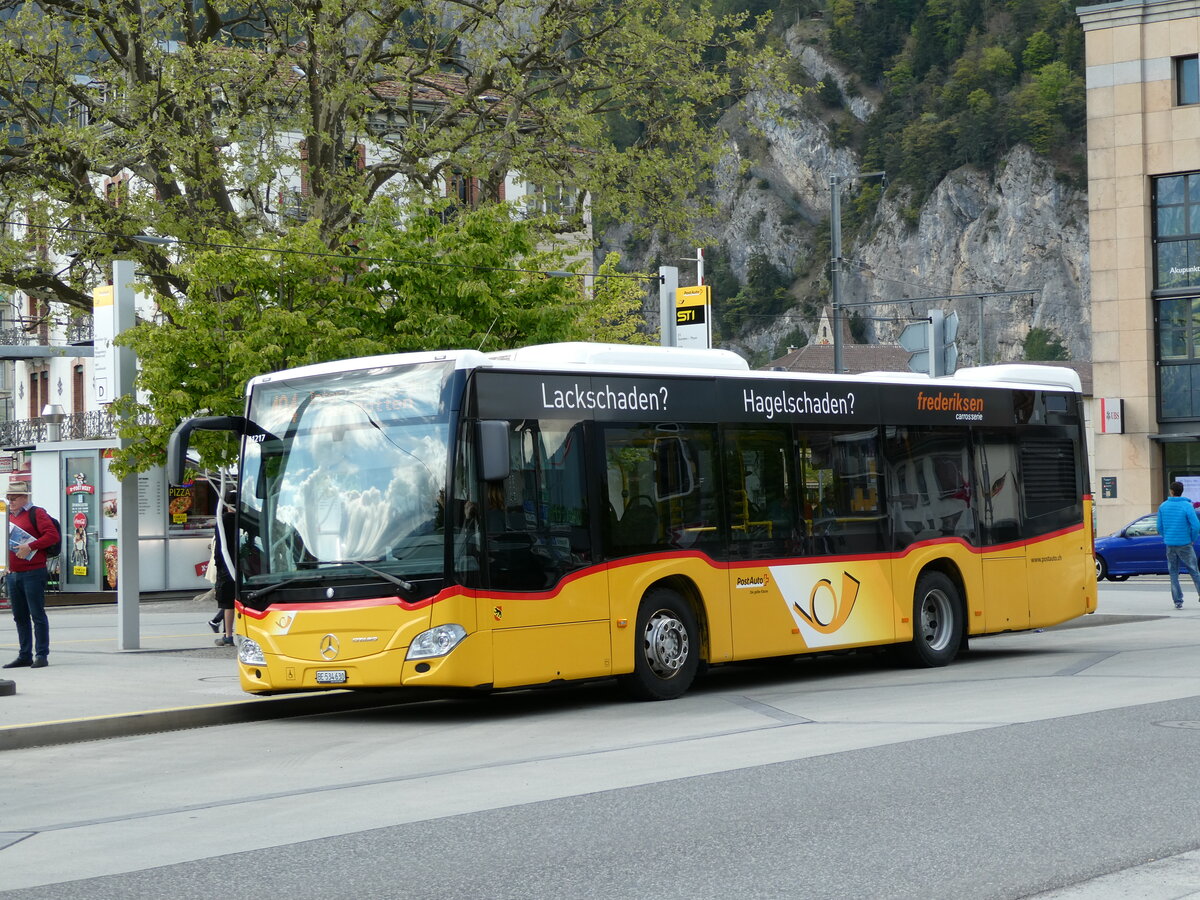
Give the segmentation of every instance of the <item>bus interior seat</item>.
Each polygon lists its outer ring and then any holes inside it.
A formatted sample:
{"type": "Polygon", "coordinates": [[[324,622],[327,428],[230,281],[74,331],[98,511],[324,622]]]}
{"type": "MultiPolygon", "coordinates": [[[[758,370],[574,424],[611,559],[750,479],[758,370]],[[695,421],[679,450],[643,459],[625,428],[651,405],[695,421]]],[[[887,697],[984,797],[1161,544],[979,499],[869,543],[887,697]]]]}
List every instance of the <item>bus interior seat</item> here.
{"type": "Polygon", "coordinates": [[[617,541],[621,544],[633,546],[656,544],[658,533],[658,512],[652,501],[647,497],[642,496],[633,499],[621,518],[617,541]]]}

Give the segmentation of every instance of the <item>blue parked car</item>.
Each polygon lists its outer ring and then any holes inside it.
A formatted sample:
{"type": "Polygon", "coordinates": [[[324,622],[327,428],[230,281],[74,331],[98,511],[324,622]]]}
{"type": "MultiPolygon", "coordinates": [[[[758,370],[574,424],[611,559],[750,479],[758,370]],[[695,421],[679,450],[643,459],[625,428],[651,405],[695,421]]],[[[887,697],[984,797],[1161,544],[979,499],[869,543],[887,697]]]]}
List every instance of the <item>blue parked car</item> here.
{"type": "MultiPolygon", "coordinates": [[[[1138,518],[1115,533],[1095,540],[1094,545],[1097,578],[1113,581],[1125,581],[1130,575],[1167,574],[1167,566],[1165,548],[1157,528],[1157,516],[1153,513],[1138,518]]],[[[1196,550],[1200,555],[1200,542],[1196,543],[1196,550]]]]}

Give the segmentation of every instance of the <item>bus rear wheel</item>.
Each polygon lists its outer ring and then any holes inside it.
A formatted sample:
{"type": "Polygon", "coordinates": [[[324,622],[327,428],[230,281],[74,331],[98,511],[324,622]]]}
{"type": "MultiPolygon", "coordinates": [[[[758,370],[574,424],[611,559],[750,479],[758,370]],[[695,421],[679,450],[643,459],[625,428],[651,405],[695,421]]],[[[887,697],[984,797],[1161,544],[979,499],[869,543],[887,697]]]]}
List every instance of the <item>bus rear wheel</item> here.
{"type": "Polygon", "coordinates": [[[950,578],[941,572],[931,571],[923,574],[918,580],[914,594],[913,617],[913,639],[906,649],[909,661],[915,665],[926,667],[946,666],[957,655],[962,639],[964,626],[963,605],[958,589],[950,578]]]}
{"type": "Polygon", "coordinates": [[[634,672],[621,678],[622,686],[635,698],[647,700],[664,700],[679,697],[689,688],[695,677],[699,663],[699,631],[695,616],[689,604],[675,591],[657,587],[646,594],[639,608],[637,622],[634,672]]]}

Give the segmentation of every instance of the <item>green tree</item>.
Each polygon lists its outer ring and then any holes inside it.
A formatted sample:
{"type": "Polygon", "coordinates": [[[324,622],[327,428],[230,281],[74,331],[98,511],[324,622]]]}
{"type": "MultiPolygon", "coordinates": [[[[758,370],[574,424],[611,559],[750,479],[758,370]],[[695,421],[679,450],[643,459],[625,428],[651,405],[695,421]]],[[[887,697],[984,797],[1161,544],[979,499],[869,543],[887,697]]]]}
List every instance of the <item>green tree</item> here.
{"type": "Polygon", "coordinates": [[[747,319],[752,320],[750,324],[761,325],[763,321],[783,311],[791,303],[787,290],[790,279],[764,254],[756,251],[747,261],[747,283],[723,307],[721,315],[722,334],[733,334],[747,324],[747,319]]]}
{"type": "Polygon", "coordinates": [[[967,99],[966,109],[958,116],[956,133],[958,153],[962,162],[977,165],[982,165],[992,158],[992,154],[999,142],[996,100],[985,90],[979,89],[972,92],[967,99]]]}
{"type": "Polygon", "coordinates": [[[1056,50],[1053,38],[1046,31],[1040,30],[1029,36],[1025,49],[1022,55],[1022,64],[1025,71],[1036,72],[1055,59],[1056,50]]]}
{"type": "Polygon", "coordinates": [[[1050,329],[1038,327],[1032,327],[1024,339],[1023,348],[1024,359],[1030,361],[1058,361],[1070,359],[1070,355],[1059,336],[1050,329]]]}
{"type": "Polygon", "coordinates": [[[806,346],[809,342],[808,335],[798,326],[790,330],[775,346],[772,358],[777,359],[781,358],[788,354],[792,349],[798,349],[806,346]]]}
{"type": "Polygon", "coordinates": [[[1040,153],[1048,153],[1052,147],[1062,142],[1067,134],[1077,132],[1085,118],[1085,88],[1083,78],[1071,72],[1068,66],[1059,60],[1043,66],[1022,89],[1017,100],[1021,118],[1026,127],[1029,143],[1040,153]]]}
{"type": "MultiPolygon", "coordinates": [[[[114,470],[121,474],[161,462],[169,434],[180,420],[199,414],[239,414],[246,382],[254,376],[299,365],[357,356],[445,348],[499,349],[520,343],[565,340],[637,340],[645,281],[615,277],[598,279],[594,299],[585,297],[581,277],[565,278],[545,274],[563,269],[564,250],[544,249],[545,233],[503,205],[490,205],[455,216],[436,215],[446,207],[401,209],[381,200],[365,211],[362,222],[347,234],[348,244],[360,252],[328,253],[317,221],[304,224],[259,249],[199,248],[180,265],[189,271],[187,296],[159,295],[161,320],[142,322],[117,340],[135,350],[141,363],[136,385],[141,399],[117,401],[122,437],[131,439],[131,447],[116,454],[114,470]]],[[[237,447],[219,434],[197,433],[195,446],[213,466],[234,461],[237,447]]],[[[617,256],[609,255],[600,272],[616,276],[617,256]]],[[[227,234],[208,234],[209,245],[229,243],[227,234]]]]}
{"type": "MultiPolygon", "coordinates": [[[[595,215],[683,230],[696,214],[684,201],[720,152],[715,120],[721,106],[761,83],[783,80],[778,51],[763,48],[767,20],[752,21],[743,13],[714,17],[707,8],[658,0],[581,0],[479,5],[468,0],[413,0],[381,4],[364,0],[294,0],[262,5],[216,3],[134,4],[113,0],[5,0],[0,18],[0,123],[10,140],[0,163],[3,220],[69,227],[40,233],[49,251],[75,251],[98,267],[116,255],[134,257],[161,293],[187,296],[189,271],[126,237],[147,231],[190,241],[219,230],[238,244],[257,244],[286,232],[292,216],[314,219],[322,246],[335,250],[371,200],[399,188],[441,197],[452,183],[478,183],[482,198],[498,198],[507,175],[515,172],[535,184],[566,185],[590,194],[595,215]],[[617,146],[610,130],[620,121],[637,124],[617,146]],[[291,191],[286,175],[303,174],[303,190],[291,191]],[[134,174],[133,189],[110,181],[134,174]]],[[[0,240],[0,282],[85,309],[91,308],[87,287],[53,275],[19,234],[0,240]]]]}

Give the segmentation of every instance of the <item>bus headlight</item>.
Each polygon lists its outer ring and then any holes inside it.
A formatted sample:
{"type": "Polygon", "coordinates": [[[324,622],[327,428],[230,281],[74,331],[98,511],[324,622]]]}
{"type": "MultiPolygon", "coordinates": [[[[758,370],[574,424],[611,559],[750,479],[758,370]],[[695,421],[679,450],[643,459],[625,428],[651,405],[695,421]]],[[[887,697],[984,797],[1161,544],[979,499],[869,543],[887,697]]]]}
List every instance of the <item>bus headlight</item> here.
{"type": "Polygon", "coordinates": [[[261,647],[256,641],[244,636],[239,635],[234,638],[237,644],[239,662],[244,664],[266,666],[265,655],[261,647]]]}
{"type": "Polygon", "coordinates": [[[413,640],[408,650],[406,658],[410,660],[431,658],[444,656],[451,652],[466,636],[466,631],[461,625],[455,624],[439,625],[422,633],[413,640]]]}

